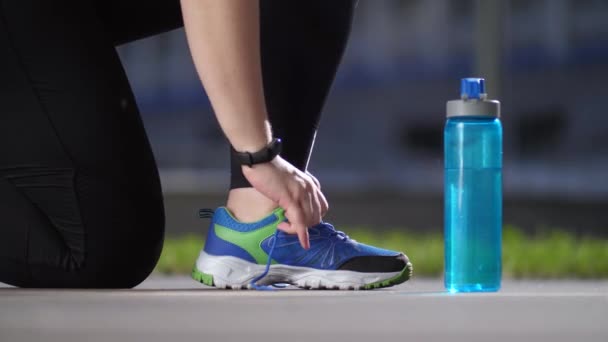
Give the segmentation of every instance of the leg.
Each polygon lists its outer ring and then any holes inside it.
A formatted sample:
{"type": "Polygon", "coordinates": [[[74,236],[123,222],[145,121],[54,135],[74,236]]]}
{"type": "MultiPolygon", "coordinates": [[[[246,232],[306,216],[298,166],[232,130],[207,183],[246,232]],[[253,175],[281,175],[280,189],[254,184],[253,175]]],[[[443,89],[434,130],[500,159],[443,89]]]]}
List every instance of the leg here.
{"type": "Polygon", "coordinates": [[[118,45],[130,42],[182,27],[183,23],[180,4],[180,0],[158,0],[154,1],[142,0],[99,0],[95,2],[97,14],[102,23],[103,28],[115,45],[118,45]]]}
{"type": "MultiPolygon", "coordinates": [[[[269,118],[273,127],[274,135],[283,139],[283,157],[302,170],[306,170],[313,145],[322,109],[347,42],[356,1],[348,0],[325,1],[321,0],[301,2],[296,6],[291,2],[279,0],[261,0],[261,46],[264,89],[269,118]]],[[[231,189],[227,205],[237,218],[246,221],[253,221],[269,213],[276,205],[252,188],[241,172],[241,167],[232,159],[231,164],[231,189]]]]}
{"type": "Polygon", "coordinates": [[[24,0],[0,2],[0,72],[3,76],[0,85],[0,250],[0,281],[27,287],[131,287],[142,281],[151,272],[161,251],[164,229],[164,216],[161,190],[154,159],[131,91],[110,37],[105,33],[94,9],[87,2],[73,1],[56,2],[24,0]]]}
{"type": "MultiPolygon", "coordinates": [[[[288,234],[276,228],[285,220],[285,211],[280,208],[270,211],[277,204],[269,202],[267,209],[263,198],[256,200],[256,191],[252,189],[242,176],[240,166],[233,164],[232,185],[228,205],[232,213],[222,206],[211,212],[204,212],[211,220],[204,248],[200,253],[192,273],[193,278],[203,283],[221,288],[254,288],[260,285],[287,283],[303,288],[324,289],[371,289],[399,284],[409,279],[412,269],[409,259],[402,253],[362,244],[351,239],[328,223],[322,222],[309,228],[310,249],[303,249],[297,236],[288,234]]],[[[284,157],[302,170],[306,169],[321,109],[333,78],[348,35],[353,6],[352,1],[317,1],[295,2],[262,0],[262,64],[264,87],[269,115],[276,135],[285,140],[284,157]]]]}

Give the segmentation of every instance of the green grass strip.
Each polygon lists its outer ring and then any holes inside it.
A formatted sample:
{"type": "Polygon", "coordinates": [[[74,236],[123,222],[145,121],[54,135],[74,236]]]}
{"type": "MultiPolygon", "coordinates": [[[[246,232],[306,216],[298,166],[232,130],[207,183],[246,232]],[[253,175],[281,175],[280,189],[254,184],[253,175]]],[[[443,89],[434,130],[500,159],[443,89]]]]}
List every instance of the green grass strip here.
{"type": "MultiPolygon", "coordinates": [[[[608,278],[608,239],[585,237],[577,237],[573,234],[559,230],[551,230],[531,236],[512,226],[506,226],[503,235],[503,273],[505,277],[547,279],[568,278],[591,279],[608,278]]],[[[444,245],[442,233],[416,233],[402,229],[395,229],[376,232],[372,229],[355,228],[346,230],[350,237],[365,243],[391,249],[403,251],[408,255],[414,266],[414,276],[441,276],[443,271],[443,253],[444,245]]],[[[167,274],[189,274],[204,243],[202,237],[195,235],[167,238],[160,260],[155,271],[167,274]]]]}

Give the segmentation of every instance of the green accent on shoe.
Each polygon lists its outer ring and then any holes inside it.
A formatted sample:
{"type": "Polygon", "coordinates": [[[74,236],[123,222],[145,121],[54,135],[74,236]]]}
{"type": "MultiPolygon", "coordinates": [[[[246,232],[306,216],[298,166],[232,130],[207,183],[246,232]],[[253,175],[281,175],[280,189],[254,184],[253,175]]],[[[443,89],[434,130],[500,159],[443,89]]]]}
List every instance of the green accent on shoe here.
{"type": "Polygon", "coordinates": [[[201,272],[194,267],[192,271],[192,278],[197,281],[206,285],[210,286],[214,286],[213,277],[212,275],[201,272]]]}
{"type": "Polygon", "coordinates": [[[388,287],[400,284],[410,279],[413,271],[412,263],[408,263],[404,269],[400,273],[393,277],[385,280],[367,284],[363,288],[366,290],[371,290],[377,288],[381,288],[388,287]]]}
{"type": "MultiPolygon", "coordinates": [[[[284,211],[282,208],[278,208],[273,211],[273,213],[277,219],[271,224],[253,231],[247,232],[239,232],[218,224],[214,224],[214,230],[217,237],[228,242],[236,245],[242,248],[252,256],[256,260],[257,264],[266,264],[268,260],[268,256],[261,247],[262,241],[274,234],[278,224],[284,221],[284,211]]],[[[272,264],[276,264],[276,261],[272,260],[272,264]]]]}
{"type": "MultiPolygon", "coordinates": [[[[286,219],[285,218],[285,211],[282,207],[277,207],[270,213],[275,215],[280,221],[281,222],[286,219]]],[[[227,207],[223,206],[222,207],[218,207],[218,209],[224,209],[229,216],[235,221],[239,222],[240,223],[245,223],[238,220],[227,207]]]]}

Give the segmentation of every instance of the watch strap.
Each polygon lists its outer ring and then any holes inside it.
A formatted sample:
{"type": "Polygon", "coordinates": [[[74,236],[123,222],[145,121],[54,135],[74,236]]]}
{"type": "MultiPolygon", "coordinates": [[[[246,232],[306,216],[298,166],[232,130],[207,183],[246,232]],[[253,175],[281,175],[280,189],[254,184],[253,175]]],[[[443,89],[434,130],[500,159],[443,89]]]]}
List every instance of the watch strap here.
{"type": "Polygon", "coordinates": [[[259,164],[269,162],[281,153],[282,147],[282,143],[280,138],[274,138],[270,143],[260,150],[255,152],[242,152],[234,151],[235,156],[237,161],[242,165],[246,165],[250,167],[256,164],[259,164]]]}

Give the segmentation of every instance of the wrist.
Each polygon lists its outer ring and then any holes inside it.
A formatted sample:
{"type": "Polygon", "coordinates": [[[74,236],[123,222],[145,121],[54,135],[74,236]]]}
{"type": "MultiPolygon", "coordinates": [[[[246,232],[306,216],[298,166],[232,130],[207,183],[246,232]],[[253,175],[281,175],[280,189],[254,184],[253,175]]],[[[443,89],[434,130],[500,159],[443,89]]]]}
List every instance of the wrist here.
{"type": "Polygon", "coordinates": [[[253,153],[262,149],[270,143],[271,139],[269,138],[267,139],[249,139],[245,142],[238,143],[233,145],[234,150],[238,153],[253,153]]]}
{"type": "Polygon", "coordinates": [[[267,146],[272,140],[272,136],[269,123],[266,119],[263,124],[255,129],[251,129],[247,134],[240,134],[236,135],[235,139],[231,139],[231,143],[233,147],[236,152],[247,152],[252,153],[260,150],[267,146]]]}

